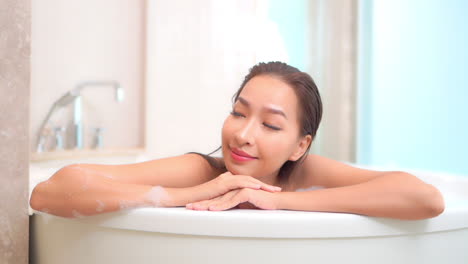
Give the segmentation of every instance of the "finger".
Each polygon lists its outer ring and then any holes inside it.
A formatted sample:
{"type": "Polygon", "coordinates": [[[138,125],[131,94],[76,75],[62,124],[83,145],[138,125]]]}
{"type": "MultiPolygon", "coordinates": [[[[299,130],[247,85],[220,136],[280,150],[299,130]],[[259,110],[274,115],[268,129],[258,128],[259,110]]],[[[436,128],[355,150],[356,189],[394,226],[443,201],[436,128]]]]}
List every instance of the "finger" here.
{"type": "Polygon", "coordinates": [[[206,202],[203,202],[205,203],[197,203],[193,204],[192,209],[195,210],[200,211],[207,210],[208,208],[208,204],[210,203],[206,202]]]}
{"type": "Polygon", "coordinates": [[[240,203],[244,201],[248,200],[246,196],[241,193],[241,190],[237,190],[239,191],[229,193],[222,199],[218,201],[214,202],[210,205],[209,206],[208,210],[213,211],[217,211],[226,210],[234,207],[240,203]]]}
{"type": "Polygon", "coordinates": [[[218,201],[224,201],[229,200],[233,197],[239,192],[242,190],[240,189],[236,189],[238,190],[234,190],[227,193],[222,196],[219,196],[220,200],[219,198],[218,201]]]}
{"type": "Polygon", "coordinates": [[[246,176],[242,176],[240,177],[232,178],[234,179],[230,185],[230,189],[233,190],[241,188],[247,188],[256,189],[260,189],[261,187],[261,183],[257,181],[255,181],[246,176]]]}
{"type": "Polygon", "coordinates": [[[264,183],[261,187],[262,190],[273,192],[279,192],[283,189],[281,187],[265,184],[264,183]]]}
{"type": "Polygon", "coordinates": [[[220,211],[229,209],[234,207],[240,203],[236,197],[232,197],[231,199],[223,200],[216,202],[213,203],[208,206],[208,210],[213,211],[220,211]]]}
{"type": "Polygon", "coordinates": [[[186,204],[186,209],[195,209],[195,207],[199,208],[203,208],[203,206],[207,203],[211,201],[215,201],[220,199],[225,195],[221,195],[214,198],[208,200],[204,200],[196,202],[186,204]]]}
{"type": "Polygon", "coordinates": [[[210,200],[203,200],[205,201],[201,201],[194,203],[191,204],[191,209],[196,210],[207,210],[208,206],[212,201],[210,200]]]}
{"type": "Polygon", "coordinates": [[[208,205],[208,209],[207,210],[217,211],[216,209],[221,205],[225,203],[231,199],[236,193],[236,191],[231,191],[222,196],[222,199],[216,200],[218,201],[213,201],[212,203],[208,205]]]}
{"type": "Polygon", "coordinates": [[[265,190],[265,191],[276,192],[281,191],[282,188],[277,186],[272,185],[264,183],[257,179],[254,179],[256,184],[259,184],[260,186],[259,190],[260,189],[265,190]]]}
{"type": "Polygon", "coordinates": [[[266,191],[274,192],[278,192],[282,189],[279,187],[267,184],[251,176],[241,175],[237,175],[230,179],[234,179],[235,180],[231,182],[229,190],[230,189],[232,190],[240,188],[246,188],[255,189],[257,190],[262,189],[266,191]]]}
{"type": "Polygon", "coordinates": [[[236,190],[232,191],[231,191],[222,196],[220,200],[214,201],[209,205],[208,206],[208,210],[212,210],[209,208],[215,208],[222,204],[226,203],[226,202],[231,200],[237,193],[241,191],[241,189],[236,190]]]}
{"type": "Polygon", "coordinates": [[[193,204],[192,203],[192,208],[196,210],[208,210],[209,205],[216,201],[217,201],[223,198],[226,194],[224,194],[211,199],[207,200],[200,201],[193,204]]]}
{"type": "Polygon", "coordinates": [[[247,188],[259,190],[257,189],[263,189],[269,191],[279,191],[282,189],[279,189],[275,186],[270,185],[262,182],[250,176],[237,176],[236,181],[232,187],[234,187],[231,189],[242,188],[247,188]]]}

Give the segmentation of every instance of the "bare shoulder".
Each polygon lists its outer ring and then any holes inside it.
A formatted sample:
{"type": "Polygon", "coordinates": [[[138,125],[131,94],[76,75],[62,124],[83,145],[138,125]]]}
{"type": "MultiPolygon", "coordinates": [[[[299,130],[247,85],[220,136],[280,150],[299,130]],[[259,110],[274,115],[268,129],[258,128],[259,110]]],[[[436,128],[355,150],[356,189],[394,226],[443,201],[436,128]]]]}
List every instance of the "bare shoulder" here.
{"type": "Polygon", "coordinates": [[[298,170],[300,177],[301,184],[303,187],[318,186],[329,188],[345,186],[357,184],[371,180],[387,172],[383,171],[370,170],[364,169],[349,165],[345,163],[314,154],[308,154],[304,161],[301,165],[298,170]]]}

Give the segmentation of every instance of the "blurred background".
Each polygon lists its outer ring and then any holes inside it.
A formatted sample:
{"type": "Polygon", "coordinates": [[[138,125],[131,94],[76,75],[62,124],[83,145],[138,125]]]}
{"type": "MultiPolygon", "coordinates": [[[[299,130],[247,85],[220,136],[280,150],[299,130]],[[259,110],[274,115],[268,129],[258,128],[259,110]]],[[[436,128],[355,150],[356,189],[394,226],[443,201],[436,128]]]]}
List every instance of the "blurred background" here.
{"type": "Polygon", "coordinates": [[[230,110],[232,96],[251,67],[257,63],[275,60],[284,61],[310,74],[318,85],[324,105],[324,115],[310,152],[340,161],[391,170],[414,170],[449,173],[468,177],[468,106],[465,102],[468,97],[468,29],[467,25],[468,1],[460,0],[308,0],[70,0],[1,0],[0,8],[0,198],[3,202],[0,212],[0,263],[28,263],[29,235],[29,195],[33,187],[65,164],[102,154],[119,163],[125,162],[125,155],[132,154],[126,161],[167,157],[193,151],[208,153],[220,146],[222,124],[230,110]],[[118,154],[123,160],[112,157],[118,154]]]}
{"type": "MultiPolygon", "coordinates": [[[[468,31],[465,15],[468,11],[468,2],[461,0],[367,1],[283,0],[172,0],[86,0],[78,1],[45,0],[31,2],[31,52],[30,151],[37,151],[36,136],[45,117],[55,101],[83,82],[105,80],[119,82],[125,93],[124,101],[117,103],[113,89],[90,85],[81,91],[84,147],[91,147],[96,137],[96,129],[101,129],[101,148],[143,148],[153,159],[193,151],[208,153],[220,146],[222,124],[230,109],[231,98],[252,66],[258,62],[280,60],[309,73],[317,83],[324,103],[324,115],[311,151],[340,161],[396,168],[424,169],[468,175],[468,140],[467,94],[468,31]]],[[[71,104],[55,111],[46,126],[51,133],[63,127],[64,141],[68,140],[73,108],[71,104]]]]}

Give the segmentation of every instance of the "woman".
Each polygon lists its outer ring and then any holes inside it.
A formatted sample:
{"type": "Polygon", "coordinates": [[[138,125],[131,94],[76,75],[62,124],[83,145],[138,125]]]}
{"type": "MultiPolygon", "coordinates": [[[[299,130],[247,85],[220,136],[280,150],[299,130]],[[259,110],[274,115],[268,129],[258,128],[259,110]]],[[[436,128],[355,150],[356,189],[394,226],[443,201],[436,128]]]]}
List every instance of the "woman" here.
{"type": "Polygon", "coordinates": [[[37,185],[32,194],[30,203],[33,209],[65,217],[75,217],[114,211],[125,208],[142,207],[168,207],[183,206],[191,210],[226,210],[232,208],[251,208],[272,210],[276,209],[351,213],[371,216],[404,219],[423,219],[437,216],[444,211],[444,201],[440,192],[433,186],[425,183],[413,175],[400,171],[376,171],[357,168],[323,157],[308,153],[322,117],[322,104],[316,85],[309,75],[281,62],[259,63],[251,69],[234,98],[233,110],[224,123],[222,131],[222,159],[195,153],[132,164],[115,165],[75,164],[62,168],[48,180],[37,185]],[[318,186],[315,190],[297,192],[297,190],[318,186]]]}

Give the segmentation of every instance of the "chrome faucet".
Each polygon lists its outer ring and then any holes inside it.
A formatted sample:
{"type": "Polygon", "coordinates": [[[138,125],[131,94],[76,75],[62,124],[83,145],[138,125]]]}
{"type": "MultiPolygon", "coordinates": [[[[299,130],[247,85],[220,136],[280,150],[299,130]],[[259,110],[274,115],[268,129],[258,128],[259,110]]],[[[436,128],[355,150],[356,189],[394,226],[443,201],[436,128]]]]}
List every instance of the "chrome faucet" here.
{"type": "Polygon", "coordinates": [[[112,86],[115,88],[116,96],[116,101],[121,102],[124,98],[124,93],[123,89],[117,81],[87,81],[78,84],[74,89],[66,93],[61,97],[53,104],[46,117],[43,121],[40,127],[37,139],[37,144],[36,151],[41,152],[46,151],[44,147],[46,134],[45,131],[47,131],[46,126],[50,118],[54,111],[61,107],[65,107],[71,103],[73,103],[73,117],[74,137],[75,139],[74,146],[77,150],[83,148],[83,135],[82,112],[82,100],[80,92],[86,87],[91,86],[112,86]]]}
{"type": "Polygon", "coordinates": [[[123,89],[118,82],[112,81],[89,81],[85,82],[79,83],[73,91],[71,91],[74,97],[73,110],[73,122],[74,128],[75,148],[79,149],[83,148],[83,134],[82,111],[82,103],[80,91],[84,89],[85,87],[90,86],[112,86],[115,88],[116,98],[116,102],[122,102],[124,97],[124,93],[123,89]]]}

